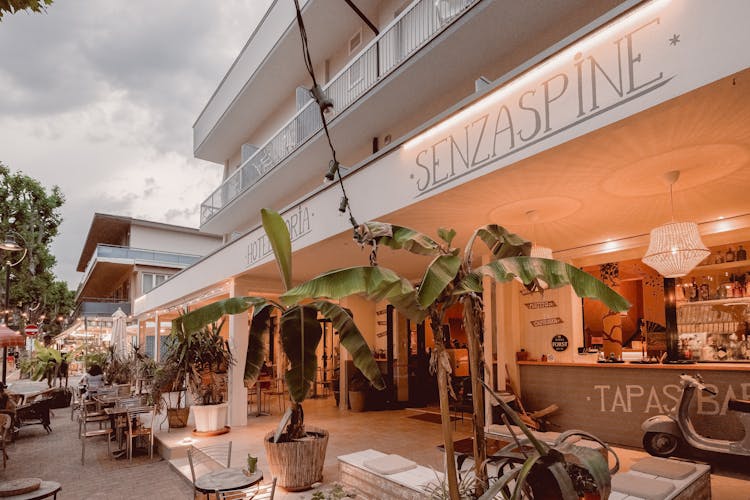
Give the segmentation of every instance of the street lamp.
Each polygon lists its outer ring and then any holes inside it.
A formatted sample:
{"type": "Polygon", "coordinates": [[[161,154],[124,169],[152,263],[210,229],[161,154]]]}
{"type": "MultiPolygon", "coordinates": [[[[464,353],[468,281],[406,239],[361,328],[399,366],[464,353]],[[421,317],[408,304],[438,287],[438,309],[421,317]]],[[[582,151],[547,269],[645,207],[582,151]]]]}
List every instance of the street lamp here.
{"type": "MultiPolygon", "coordinates": [[[[10,269],[20,263],[25,257],[27,252],[26,243],[23,237],[14,231],[9,231],[5,236],[2,244],[0,244],[0,249],[7,251],[7,258],[4,263],[5,269],[5,297],[4,320],[5,325],[8,325],[10,309],[9,310],[10,288],[10,269]],[[15,261],[11,259],[12,254],[19,251],[23,252],[20,258],[15,261]],[[18,243],[16,237],[20,238],[24,245],[18,243]]],[[[3,347],[2,378],[3,385],[6,381],[7,363],[7,347],[3,347]]]]}

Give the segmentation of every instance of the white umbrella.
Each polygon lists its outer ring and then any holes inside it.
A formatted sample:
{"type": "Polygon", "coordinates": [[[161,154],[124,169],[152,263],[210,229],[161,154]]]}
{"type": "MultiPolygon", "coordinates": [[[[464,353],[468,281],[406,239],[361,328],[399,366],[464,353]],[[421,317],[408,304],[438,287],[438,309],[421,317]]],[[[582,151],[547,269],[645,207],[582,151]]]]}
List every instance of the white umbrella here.
{"type": "Polygon", "coordinates": [[[126,321],[127,315],[119,307],[112,316],[113,317],[113,321],[111,333],[111,344],[114,348],[115,352],[124,356],[126,347],[126,321]]]}

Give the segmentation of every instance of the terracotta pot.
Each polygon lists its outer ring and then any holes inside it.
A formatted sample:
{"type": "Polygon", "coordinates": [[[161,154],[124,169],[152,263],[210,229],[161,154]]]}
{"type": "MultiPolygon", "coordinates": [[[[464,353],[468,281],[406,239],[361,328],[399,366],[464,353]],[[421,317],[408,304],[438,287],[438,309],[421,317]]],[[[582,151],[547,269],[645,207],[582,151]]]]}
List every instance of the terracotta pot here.
{"type": "Polygon", "coordinates": [[[183,428],[187,426],[188,419],[189,415],[189,408],[167,408],[167,413],[169,428],[183,428]]]}
{"type": "Polygon", "coordinates": [[[349,402],[351,411],[357,412],[361,412],[365,411],[366,399],[366,393],[363,391],[349,391],[348,394],[349,398],[349,402]]]}

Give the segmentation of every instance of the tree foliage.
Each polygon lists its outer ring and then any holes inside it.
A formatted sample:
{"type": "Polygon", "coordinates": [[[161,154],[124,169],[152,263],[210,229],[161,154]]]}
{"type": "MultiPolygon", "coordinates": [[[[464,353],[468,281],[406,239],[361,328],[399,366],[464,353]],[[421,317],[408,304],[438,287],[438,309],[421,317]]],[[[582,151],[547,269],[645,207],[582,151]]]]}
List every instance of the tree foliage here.
{"type": "Polygon", "coordinates": [[[45,11],[47,6],[52,4],[54,0],[0,0],[0,22],[5,12],[12,14],[24,10],[30,10],[34,12],[41,12],[45,11]]]}
{"type": "MultiPolygon", "coordinates": [[[[16,322],[43,322],[45,331],[52,334],[59,333],[61,326],[57,319],[59,315],[65,316],[72,310],[74,303],[74,293],[69,290],[65,282],[57,280],[52,270],[56,261],[50,250],[51,243],[57,234],[62,221],[60,209],[65,200],[61,191],[56,185],[48,192],[39,181],[20,172],[13,172],[0,162],[0,239],[11,231],[19,234],[24,240],[20,242],[27,250],[25,258],[10,270],[10,308],[16,322]]],[[[5,265],[0,272],[0,292],[5,302],[5,265]]],[[[21,255],[14,252],[2,252],[3,262],[18,259],[21,255]]]]}

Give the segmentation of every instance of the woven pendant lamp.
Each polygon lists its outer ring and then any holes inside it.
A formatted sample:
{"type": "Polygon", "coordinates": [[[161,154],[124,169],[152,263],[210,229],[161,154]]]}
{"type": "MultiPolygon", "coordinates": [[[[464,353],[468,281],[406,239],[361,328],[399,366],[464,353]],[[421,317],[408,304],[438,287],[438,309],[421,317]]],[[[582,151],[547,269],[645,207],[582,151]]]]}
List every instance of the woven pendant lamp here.
{"type": "Polygon", "coordinates": [[[679,179],[680,171],[670,171],[665,174],[664,179],[669,185],[672,222],[663,225],[655,228],[650,232],[650,240],[646,255],[642,258],[643,262],[654,269],[666,278],[673,278],[685,276],[699,263],[711,253],[703,243],[700,236],[697,224],[693,222],[674,222],[674,215],[672,186],[679,179]]]}

